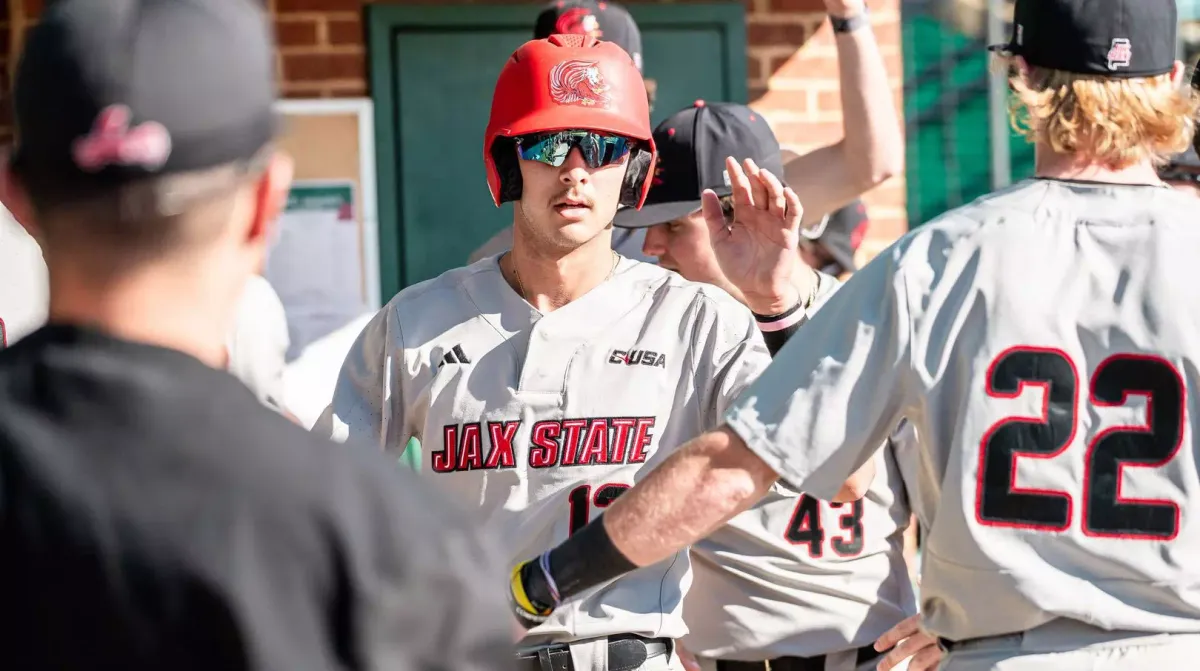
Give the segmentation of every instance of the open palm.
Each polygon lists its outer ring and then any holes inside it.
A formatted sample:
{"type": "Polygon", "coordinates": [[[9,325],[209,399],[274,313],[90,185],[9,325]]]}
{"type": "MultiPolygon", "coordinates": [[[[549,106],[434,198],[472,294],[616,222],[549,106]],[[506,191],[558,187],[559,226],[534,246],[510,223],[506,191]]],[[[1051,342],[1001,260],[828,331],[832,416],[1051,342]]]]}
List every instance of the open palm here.
{"type": "Polygon", "coordinates": [[[784,187],[777,177],[747,159],[742,167],[734,158],[727,158],[726,163],[732,188],[733,212],[731,220],[727,220],[722,211],[718,196],[711,189],[702,194],[703,212],[716,258],[726,278],[742,292],[754,312],[785,310],[796,303],[798,291],[796,277],[802,266],[798,253],[799,230],[804,208],[791,187],[784,187]]]}

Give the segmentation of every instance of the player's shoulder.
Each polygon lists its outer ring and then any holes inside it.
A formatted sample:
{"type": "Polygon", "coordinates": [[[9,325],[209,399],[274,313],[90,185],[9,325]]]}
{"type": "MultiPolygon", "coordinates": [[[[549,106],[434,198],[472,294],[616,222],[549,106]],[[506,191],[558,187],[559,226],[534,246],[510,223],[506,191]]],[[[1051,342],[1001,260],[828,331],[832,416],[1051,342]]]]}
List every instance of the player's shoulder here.
{"type": "Polygon", "coordinates": [[[477,286],[481,283],[504,282],[497,261],[497,256],[490,256],[470,265],[450,269],[435,277],[406,287],[394,296],[382,309],[376,319],[389,321],[392,327],[401,329],[406,340],[414,339],[422,341],[479,316],[480,306],[476,305],[467,289],[468,285],[477,286]]]}
{"type": "Polygon", "coordinates": [[[672,271],[663,268],[657,265],[629,259],[624,259],[623,264],[628,264],[628,272],[631,280],[637,285],[658,304],[687,306],[688,309],[708,311],[725,319],[752,322],[753,318],[748,308],[723,289],[713,284],[691,281],[672,271]]]}
{"type": "Polygon", "coordinates": [[[923,274],[930,269],[932,259],[945,259],[957,252],[988,247],[985,242],[990,236],[1004,235],[1015,227],[1036,223],[1039,211],[1054,198],[1055,185],[1044,180],[1028,179],[979,197],[971,202],[949,210],[917,227],[902,236],[880,255],[880,263],[892,265],[897,273],[920,268],[923,274]]]}
{"type": "Polygon", "coordinates": [[[493,255],[466,266],[457,267],[446,271],[437,276],[406,287],[396,294],[388,303],[386,307],[395,311],[407,311],[424,308],[433,305],[438,305],[449,296],[460,292],[465,284],[480,275],[494,274],[499,277],[499,267],[495,256],[493,255]]]}

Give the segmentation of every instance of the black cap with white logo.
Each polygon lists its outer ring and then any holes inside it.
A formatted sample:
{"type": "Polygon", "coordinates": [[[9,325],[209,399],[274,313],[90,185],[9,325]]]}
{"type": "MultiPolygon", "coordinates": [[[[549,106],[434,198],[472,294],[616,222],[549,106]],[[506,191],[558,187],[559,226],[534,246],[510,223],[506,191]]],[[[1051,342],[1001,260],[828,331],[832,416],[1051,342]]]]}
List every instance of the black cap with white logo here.
{"type": "Polygon", "coordinates": [[[1156,76],[1170,72],[1176,59],[1177,9],[1175,0],[1016,0],[1011,38],[1007,44],[991,46],[992,50],[1023,57],[1030,65],[1080,74],[1090,74],[1116,78],[1126,78],[1156,76]]]}
{"type": "Polygon", "coordinates": [[[598,39],[615,43],[630,54],[639,70],[643,69],[642,40],[639,28],[627,9],[615,2],[592,0],[554,0],[547,4],[539,14],[535,25],[534,39],[543,39],[553,34],[581,34],[593,36],[598,39]]]}
{"type": "Polygon", "coordinates": [[[697,100],[693,105],[669,117],[656,128],[653,135],[659,154],[651,189],[641,210],[626,209],[618,212],[614,222],[615,226],[625,228],[643,228],[681,218],[701,207],[701,193],[709,188],[721,196],[732,194],[731,181],[725,166],[726,158],[731,156],[738,160],[751,159],[760,167],[769,171],[782,181],[783,169],[779,143],[765,120],[746,105],[731,103],[707,103],[697,100]]]}
{"type": "Polygon", "coordinates": [[[273,139],[277,126],[273,105],[276,97],[274,38],[261,0],[60,0],[50,3],[25,42],[15,79],[14,98],[17,144],[12,161],[13,169],[30,188],[62,200],[83,197],[147,177],[198,170],[251,158],[273,139]]]}

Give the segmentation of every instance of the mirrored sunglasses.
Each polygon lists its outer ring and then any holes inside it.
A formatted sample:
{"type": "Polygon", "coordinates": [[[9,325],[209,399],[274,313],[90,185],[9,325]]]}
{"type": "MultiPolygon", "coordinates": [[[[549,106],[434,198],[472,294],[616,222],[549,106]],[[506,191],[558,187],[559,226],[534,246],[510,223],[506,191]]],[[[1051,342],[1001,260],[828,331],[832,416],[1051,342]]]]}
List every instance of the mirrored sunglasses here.
{"type": "Polygon", "coordinates": [[[516,142],[520,158],[524,160],[537,161],[555,167],[560,167],[566,159],[572,148],[578,147],[587,165],[594,169],[622,162],[635,145],[635,141],[624,137],[583,130],[567,130],[548,133],[542,133],[519,137],[516,142]]]}

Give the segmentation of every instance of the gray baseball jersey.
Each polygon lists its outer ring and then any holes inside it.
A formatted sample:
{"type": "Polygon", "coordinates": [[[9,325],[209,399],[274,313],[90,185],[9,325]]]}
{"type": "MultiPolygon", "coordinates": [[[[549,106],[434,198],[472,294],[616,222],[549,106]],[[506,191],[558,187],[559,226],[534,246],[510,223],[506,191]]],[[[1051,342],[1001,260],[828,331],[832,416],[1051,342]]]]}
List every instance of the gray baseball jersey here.
{"type": "Polygon", "coordinates": [[[1023,631],[1061,616],[1103,628],[1165,632],[1200,632],[1200,519],[1193,514],[1200,499],[1194,438],[1197,420],[1192,396],[1200,380],[1200,304],[1189,281],[1200,258],[1196,200],[1166,187],[1126,186],[1034,179],[975,201],[909,233],[852,277],[776,356],[773,364],[727,412],[728,424],[788,481],[821,498],[833,497],[842,481],[866,460],[902,416],[912,420],[921,439],[919,491],[911,499],[924,533],[921,607],[931,632],[955,640],[1023,631]]]}
{"type": "Polygon", "coordinates": [[[48,306],[48,280],[47,271],[39,245],[12,217],[6,209],[0,207],[0,348],[13,343],[18,339],[40,327],[45,322],[48,306]]]}
{"type": "MultiPolygon", "coordinates": [[[[915,445],[911,428],[907,423],[876,453],[876,474],[865,497],[855,503],[835,504],[795,491],[782,482],[776,484],[764,499],[692,548],[694,580],[685,600],[684,617],[690,632],[682,642],[696,656],[716,659],[761,660],[790,656],[811,657],[867,646],[900,621],[916,612],[916,600],[903,554],[903,533],[911,519],[905,480],[914,481],[915,445]]],[[[840,284],[835,278],[822,274],[821,305],[840,284]]]]}
{"type": "Polygon", "coordinates": [[[264,404],[279,409],[284,407],[283,382],[286,365],[286,354],[290,344],[287,319],[283,304],[269,281],[260,275],[252,275],[248,280],[238,306],[234,326],[227,340],[229,359],[227,367],[230,372],[244,382],[264,404]]]}
{"type": "MultiPolygon", "coordinates": [[[[649,263],[656,263],[656,258],[645,255],[643,251],[646,229],[633,229],[613,228],[612,246],[615,251],[628,258],[649,263]]],[[[502,229],[470,255],[468,262],[472,264],[482,259],[500,254],[511,249],[513,241],[513,229],[511,225],[502,229]]]]}
{"type": "MultiPolygon", "coordinates": [[[[725,408],[766,366],[770,358],[750,312],[720,289],[687,281],[659,267],[621,258],[611,278],[580,298],[548,314],[540,314],[508,287],[494,256],[401,291],[367,326],[347,356],[330,405],[313,429],[337,440],[355,439],[398,454],[413,436],[422,444],[422,471],[465,503],[476,507],[487,525],[508,541],[513,562],[537,556],[580,528],[680,444],[719,422],[725,408]]],[[[623,633],[668,637],[684,635],[681,600],[690,580],[690,563],[685,551],[593,589],[559,609],[548,622],[532,630],[529,642],[574,640],[623,633]]]]}
{"type": "MultiPolygon", "coordinates": [[[[240,301],[234,327],[228,337],[229,371],[249,387],[268,406],[279,408],[282,393],[283,355],[287,347],[286,317],[278,297],[264,278],[252,276],[240,301]]],[[[39,246],[10,215],[7,210],[0,208],[0,349],[40,327],[46,322],[49,303],[49,285],[47,268],[39,246]]]]}

